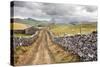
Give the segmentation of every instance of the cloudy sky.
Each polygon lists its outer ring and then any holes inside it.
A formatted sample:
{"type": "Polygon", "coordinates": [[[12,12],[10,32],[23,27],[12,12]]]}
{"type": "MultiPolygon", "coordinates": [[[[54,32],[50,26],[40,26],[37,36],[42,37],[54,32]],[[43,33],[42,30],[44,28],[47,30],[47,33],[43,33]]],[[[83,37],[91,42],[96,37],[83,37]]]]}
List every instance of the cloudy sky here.
{"type": "Polygon", "coordinates": [[[45,20],[49,21],[54,20],[58,22],[63,22],[68,21],[66,22],[81,21],[96,21],[97,19],[97,6],[82,5],[68,4],[63,4],[47,3],[32,2],[18,1],[14,1],[14,4],[10,7],[14,8],[12,9],[14,13],[15,14],[11,17],[18,18],[33,18],[39,20],[45,20]]]}

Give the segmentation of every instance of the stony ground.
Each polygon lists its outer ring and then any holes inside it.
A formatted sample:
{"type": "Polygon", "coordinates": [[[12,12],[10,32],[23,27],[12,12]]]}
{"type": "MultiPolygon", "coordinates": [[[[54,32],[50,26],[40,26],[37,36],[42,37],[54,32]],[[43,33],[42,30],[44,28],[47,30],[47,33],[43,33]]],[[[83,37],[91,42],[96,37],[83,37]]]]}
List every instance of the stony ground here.
{"type": "Polygon", "coordinates": [[[80,61],[83,61],[81,62],[86,61],[96,61],[97,59],[97,32],[95,31],[91,33],[86,35],[78,35],[72,36],[60,37],[56,37],[54,40],[54,42],[58,43],[60,46],[64,47],[65,50],[69,50],[70,52],[74,54],[78,54],[80,57],[80,61]]]}

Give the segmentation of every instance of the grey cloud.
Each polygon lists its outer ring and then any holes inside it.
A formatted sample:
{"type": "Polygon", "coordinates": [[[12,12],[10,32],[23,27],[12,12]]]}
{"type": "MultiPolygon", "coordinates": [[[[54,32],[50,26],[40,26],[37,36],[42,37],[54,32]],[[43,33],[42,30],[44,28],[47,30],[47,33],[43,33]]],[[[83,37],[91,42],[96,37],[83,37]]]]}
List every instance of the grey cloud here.
{"type": "MultiPolygon", "coordinates": [[[[32,13],[32,16],[36,16],[37,13],[37,17],[38,15],[40,16],[40,15],[44,15],[44,16],[56,16],[57,17],[58,16],[59,17],[59,16],[67,16],[67,15],[69,16],[69,15],[73,15],[73,13],[75,11],[75,7],[70,5],[62,5],[62,4],[51,4],[51,3],[31,3],[31,2],[15,1],[14,4],[15,7],[19,7],[19,8],[17,8],[18,12],[24,11],[24,14],[26,14],[27,12],[33,11],[31,12],[32,13]],[[26,8],[27,10],[23,9],[26,8]],[[40,11],[40,13],[38,13],[40,11]],[[41,14],[39,15],[39,14],[41,14]]],[[[15,14],[17,11],[15,10],[15,14]]],[[[21,13],[20,14],[21,15],[21,13]]],[[[22,14],[23,14],[23,13],[22,14]]]]}
{"type": "MultiPolygon", "coordinates": [[[[78,9],[77,11],[77,7],[83,8],[81,9],[82,10],[80,11],[85,10],[88,12],[93,12],[97,10],[97,7],[93,6],[88,6],[78,5],[66,4],[62,4],[48,3],[42,3],[38,2],[40,3],[35,2],[31,2],[27,1],[29,2],[21,1],[14,1],[14,7],[13,5],[14,9],[14,16],[29,17],[33,18],[34,17],[38,17],[36,18],[42,17],[43,18],[47,17],[54,18],[61,18],[59,17],[64,18],[69,18],[67,17],[72,18],[74,17],[72,16],[77,16],[75,18],[79,17],[78,16],[78,15],[74,13],[77,13],[78,9]]],[[[84,17],[83,18],[84,20],[84,17]]]]}
{"type": "Polygon", "coordinates": [[[14,7],[22,7],[26,6],[26,3],[28,2],[20,1],[13,1],[14,5],[14,7]]]}
{"type": "Polygon", "coordinates": [[[14,13],[14,16],[19,16],[28,17],[37,16],[41,16],[46,13],[43,13],[41,9],[39,8],[41,8],[41,4],[37,3],[26,2],[20,1],[14,1],[14,5],[12,9],[13,9],[14,13]]]}
{"type": "Polygon", "coordinates": [[[86,6],[82,9],[86,9],[87,12],[92,12],[97,11],[97,7],[95,6],[86,6]]]}
{"type": "Polygon", "coordinates": [[[43,8],[42,9],[43,12],[46,12],[47,15],[54,16],[67,16],[68,14],[68,16],[73,14],[74,10],[75,12],[75,7],[70,5],[66,5],[58,4],[44,4],[43,8]]]}

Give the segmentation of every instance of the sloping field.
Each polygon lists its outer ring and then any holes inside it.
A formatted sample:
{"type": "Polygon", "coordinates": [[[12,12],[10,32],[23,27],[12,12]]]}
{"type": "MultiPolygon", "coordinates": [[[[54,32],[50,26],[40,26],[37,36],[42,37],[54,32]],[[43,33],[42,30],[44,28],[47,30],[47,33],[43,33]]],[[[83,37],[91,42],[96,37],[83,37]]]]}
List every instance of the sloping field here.
{"type": "Polygon", "coordinates": [[[25,29],[29,27],[29,25],[21,23],[17,23],[16,22],[12,23],[13,25],[13,30],[21,30],[25,29]]]}

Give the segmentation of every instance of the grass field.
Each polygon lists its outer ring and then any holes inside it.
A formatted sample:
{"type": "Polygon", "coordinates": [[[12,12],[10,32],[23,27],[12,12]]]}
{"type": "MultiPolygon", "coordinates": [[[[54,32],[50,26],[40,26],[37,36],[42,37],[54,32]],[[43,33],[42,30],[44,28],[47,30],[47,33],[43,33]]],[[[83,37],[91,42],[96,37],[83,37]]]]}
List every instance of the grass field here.
{"type": "Polygon", "coordinates": [[[27,51],[32,47],[30,46],[17,46],[14,50],[14,60],[15,58],[14,64],[18,63],[18,60],[22,58],[20,57],[27,53],[27,51]]]}
{"type": "Polygon", "coordinates": [[[12,23],[13,25],[13,30],[21,30],[25,29],[29,27],[29,25],[21,23],[17,23],[16,22],[12,23]]]}
{"type": "Polygon", "coordinates": [[[96,23],[92,23],[94,24],[81,24],[73,25],[67,24],[69,25],[65,24],[67,25],[63,24],[59,25],[60,24],[55,25],[54,24],[50,30],[55,36],[63,36],[67,34],[68,35],[82,34],[86,34],[92,32],[92,31],[96,31],[97,28],[96,23]]]}

